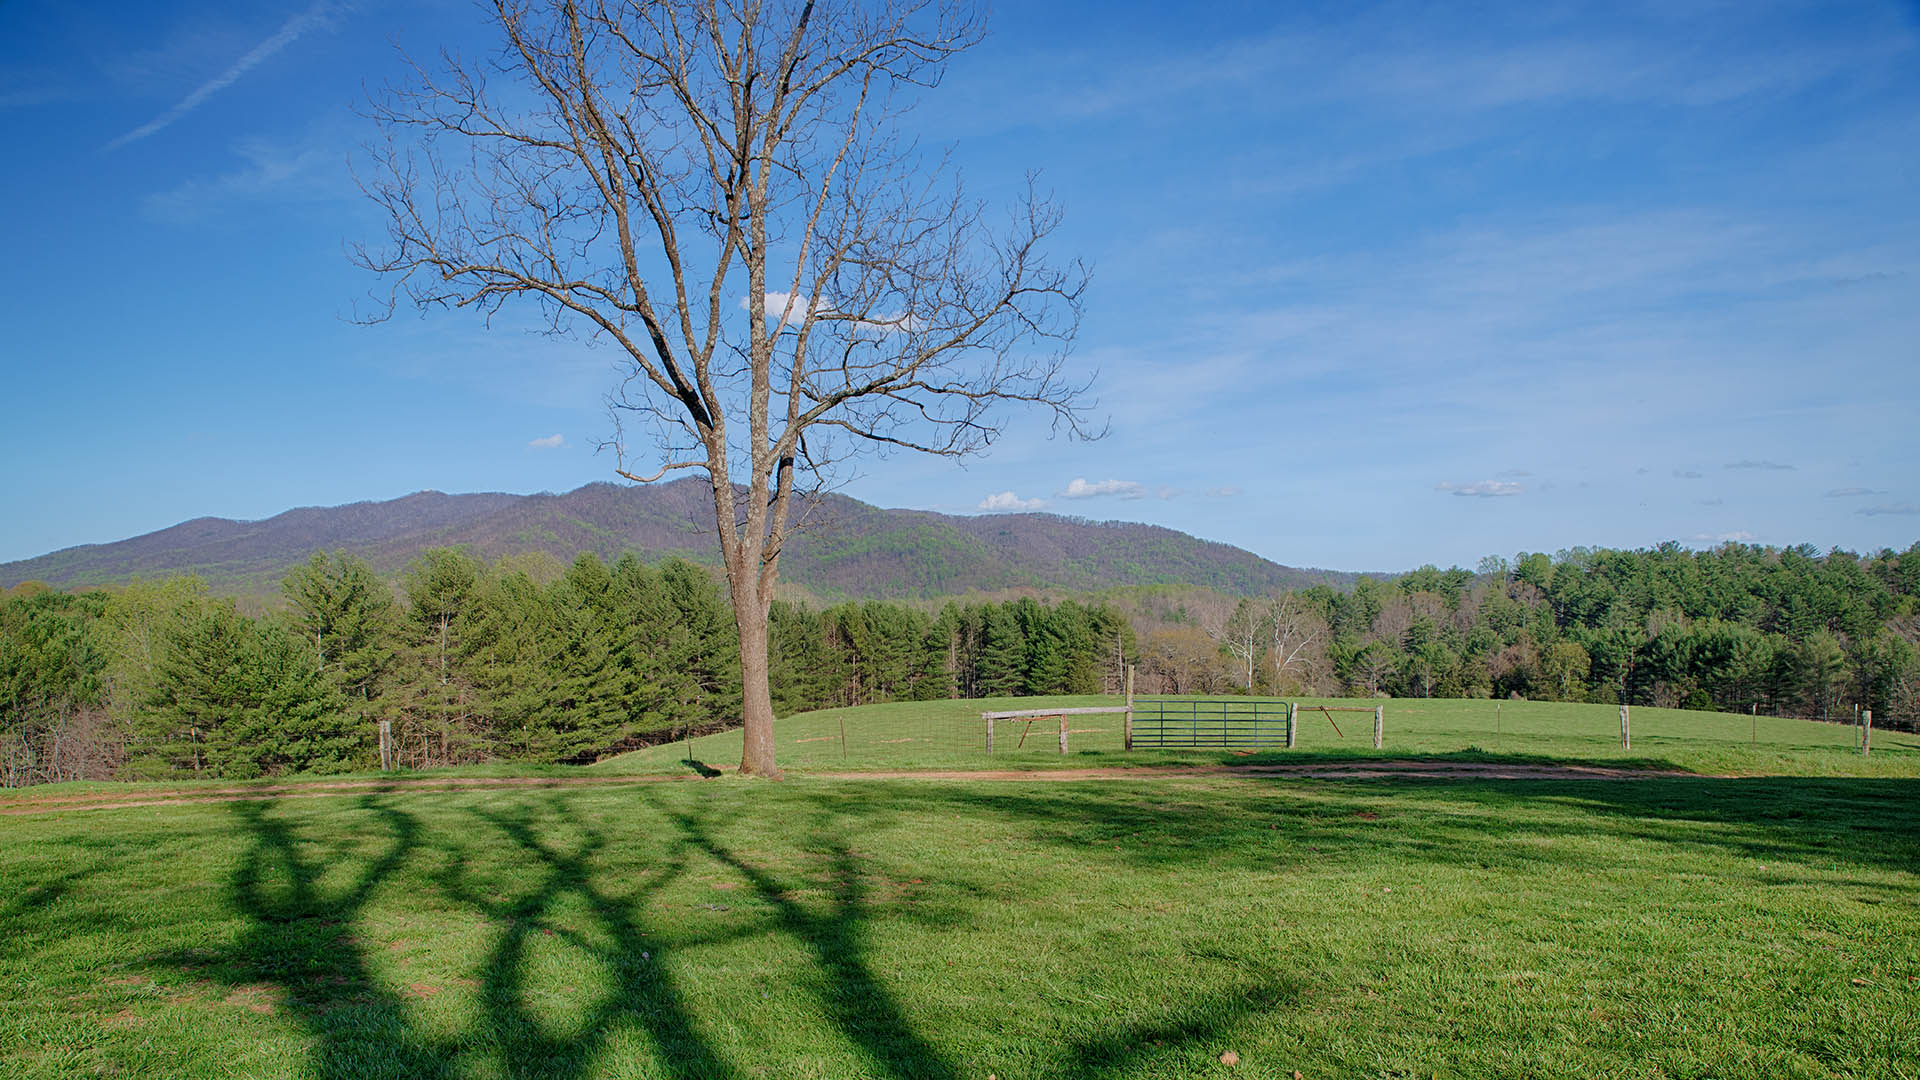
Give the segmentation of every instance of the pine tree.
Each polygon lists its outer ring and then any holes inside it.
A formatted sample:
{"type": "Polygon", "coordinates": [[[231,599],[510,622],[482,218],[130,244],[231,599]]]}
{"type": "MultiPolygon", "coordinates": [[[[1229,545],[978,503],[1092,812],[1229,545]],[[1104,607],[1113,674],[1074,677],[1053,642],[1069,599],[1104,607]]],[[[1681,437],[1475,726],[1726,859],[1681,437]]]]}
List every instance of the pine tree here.
{"type": "Polygon", "coordinates": [[[981,642],[976,663],[977,695],[982,696],[1012,696],[1022,694],[1027,683],[1026,670],[1027,640],[1010,606],[990,605],[985,608],[981,627],[981,642]]]}
{"type": "Polygon", "coordinates": [[[330,682],[346,697],[363,703],[371,700],[381,689],[379,682],[395,663],[393,594],[364,560],[339,552],[330,557],[317,551],[310,560],[283,579],[283,591],[299,627],[305,634],[330,682]]]}
{"type": "Polygon", "coordinates": [[[171,632],[160,662],[146,720],[149,760],[181,770],[232,778],[351,767],[361,741],[338,693],[323,675],[311,649],[274,623],[255,623],[238,613],[229,602],[218,602],[195,611],[171,632]]]}

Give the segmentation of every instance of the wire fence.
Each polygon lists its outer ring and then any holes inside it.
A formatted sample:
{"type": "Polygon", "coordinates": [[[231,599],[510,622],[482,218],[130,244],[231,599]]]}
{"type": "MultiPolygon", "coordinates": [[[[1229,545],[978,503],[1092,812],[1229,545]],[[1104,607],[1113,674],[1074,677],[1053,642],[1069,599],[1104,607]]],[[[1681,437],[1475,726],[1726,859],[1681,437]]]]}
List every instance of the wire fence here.
{"type": "MultiPolygon", "coordinates": [[[[1061,762],[1063,734],[1066,757],[1077,763],[1119,757],[1141,762],[1210,755],[1272,754],[1302,757],[1385,754],[1411,756],[1472,752],[1595,760],[1669,760],[1708,766],[1720,759],[1737,768],[1740,754],[1857,754],[1864,748],[1862,727],[1747,714],[1693,712],[1636,706],[1631,709],[1631,746],[1624,745],[1618,705],[1521,701],[1418,699],[1274,699],[1157,695],[1136,698],[1130,718],[1124,696],[977,699],[895,703],[818,711],[781,719],[775,723],[776,756],[785,767],[830,769],[1017,767],[1061,762]],[[1288,744],[1287,706],[1293,706],[1292,741],[1288,744]],[[1126,752],[1131,718],[1132,752],[1126,752]]],[[[740,758],[738,728],[698,733],[618,759],[621,768],[670,768],[686,761],[726,766],[740,758]]],[[[1900,754],[1920,758],[1920,736],[1875,727],[1870,744],[1875,760],[1900,754]]]]}

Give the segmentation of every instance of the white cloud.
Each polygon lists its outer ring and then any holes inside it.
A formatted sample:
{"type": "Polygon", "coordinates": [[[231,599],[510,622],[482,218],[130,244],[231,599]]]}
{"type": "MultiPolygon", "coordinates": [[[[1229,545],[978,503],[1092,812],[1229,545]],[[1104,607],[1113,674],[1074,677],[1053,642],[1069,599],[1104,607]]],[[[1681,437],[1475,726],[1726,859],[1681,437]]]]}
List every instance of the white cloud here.
{"type": "Polygon", "coordinates": [[[1089,482],[1083,478],[1075,477],[1065,489],[1057,493],[1060,498],[1078,499],[1108,496],[1116,496],[1129,499],[1137,499],[1147,495],[1147,490],[1140,482],[1111,479],[1095,482],[1089,482]]]}
{"type": "Polygon", "coordinates": [[[1840,498],[1884,494],[1885,492],[1863,487],[1848,487],[1828,490],[1824,497],[1835,498],[1840,498]]]}
{"type": "Polygon", "coordinates": [[[155,134],[188,114],[216,93],[224,89],[309,31],[327,25],[333,5],[327,0],[322,0],[310,8],[289,18],[276,33],[261,42],[221,74],[199,86],[168,110],[149,122],[109,142],[104,149],[111,150],[155,134]]]}
{"type": "Polygon", "coordinates": [[[1797,468],[1790,464],[1786,464],[1765,460],[1756,460],[1748,459],[1725,464],[1723,468],[1731,470],[1759,470],[1782,471],[1793,471],[1797,468]]]}
{"type": "Polygon", "coordinates": [[[986,496],[978,505],[977,509],[984,512],[1023,512],[1041,510],[1047,505],[1044,499],[1022,499],[1010,490],[986,496]]]}
{"type": "MultiPolygon", "coordinates": [[[[783,291],[770,291],[763,296],[762,311],[764,318],[778,323],[780,328],[799,325],[806,310],[803,299],[783,291]]],[[[891,317],[842,319],[841,322],[874,328],[888,332],[912,332],[918,324],[911,313],[891,317]]],[[[833,313],[834,309],[823,299],[815,304],[814,315],[821,316],[833,313]]],[[[742,310],[751,310],[750,300],[744,296],[738,303],[742,310]]]]}
{"type": "Polygon", "coordinates": [[[1867,516],[1900,515],[1920,515],[1920,506],[1912,503],[1899,503],[1872,506],[1860,509],[1855,513],[1867,516]]]}
{"type": "Polygon", "coordinates": [[[1692,470],[1673,469],[1672,474],[1675,479],[1691,480],[1696,480],[1703,479],[1704,475],[1700,472],[1692,470]]]}
{"type": "MultiPolygon", "coordinates": [[[[765,294],[762,299],[762,313],[765,318],[779,322],[782,326],[798,323],[805,312],[805,305],[802,299],[786,292],[773,291],[765,294]]],[[[739,306],[744,310],[751,310],[750,298],[742,297],[739,306]]],[[[815,309],[816,315],[826,310],[825,305],[817,305],[815,309]]]]}
{"type": "Polygon", "coordinates": [[[530,448],[539,449],[553,449],[565,446],[565,437],[561,434],[557,433],[552,435],[533,439],[527,444],[530,448]]]}
{"type": "Polygon", "coordinates": [[[1698,543],[1750,543],[1756,541],[1757,537],[1754,533],[1744,530],[1738,530],[1714,534],[1696,534],[1688,538],[1689,542],[1698,543]]]}
{"type": "Polygon", "coordinates": [[[1242,492],[1241,487],[1229,485],[1225,486],[1219,486],[1207,489],[1206,494],[1211,497],[1222,498],[1230,498],[1239,496],[1242,492]]]}
{"type": "Polygon", "coordinates": [[[1451,493],[1457,496],[1488,497],[1499,497],[1516,496],[1525,492],[1525,485],[1514,482],[1488,480],[1470,484],[1443,483],[1436,485],[1436,490],[1451,493]]]}

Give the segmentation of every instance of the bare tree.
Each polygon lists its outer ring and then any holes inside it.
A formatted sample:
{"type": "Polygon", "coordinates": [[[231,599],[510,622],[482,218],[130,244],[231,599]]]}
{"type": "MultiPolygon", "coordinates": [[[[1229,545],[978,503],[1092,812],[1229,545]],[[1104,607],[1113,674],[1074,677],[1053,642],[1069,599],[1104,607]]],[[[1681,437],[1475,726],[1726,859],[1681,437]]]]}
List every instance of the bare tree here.
{"type": "Polygon", "coordinates": [[[1273,666],[1273,686],[1275,694],[1283,692],[1284,678],[1290,673],[1304,686],[1313,675],[1319,657],[1315,647],[1321,645],[1327,630],[1326,622],[1306,603],[1290,591],[1267,597],[1265,625],[1270,635],[1268,654],[1273,666]]]}
{"type": "Polygon", "coordinates": [[[1266,614],[1247,598],[1241,598],[1227,617],[1216,625],[1205,625],[1208,634],[1232,655],[1240,667],[1244,669],[1246,691],[1251,694],[1254,690],[1254,675],[1267,632],[1266,614]]]}
{"type": "Polygon", "coordinates": [[[472,307],[491,317],[511,301],[536,305],[549,331],[616,348],[627,375],[610,398],[618,474],[644,484],[681,470],[703,470],[712,484],[716,528],[739,632],[744,692],[743,773],[777,776],[767,680],[767,619],[783,550],[818,489],[852,453],[903,449],[956,457],[985,449],[997,436],[1008,404],[1039,406],[1072,435],[1086,435],[1080,385],[1067,381],[1061,366],[1078,324],[1085,269],[1051,262],[1043,249],[1061,218],[1031,180],[1004,219],[967,197],[944,160],[927,160],[899,130],[899,116],[983,30],[976,11],[940,0],[540,0],[495,0],[492,11],[505,44],[491,62],[415,65],[411,85],[387,91],[371,108],[382,135],[361,183],[388,216],[389,245],[360,259],[394,286],[384,306],[472,307]],[[640,422],[652,445],[629,445],[622,420],[640,422]]]}

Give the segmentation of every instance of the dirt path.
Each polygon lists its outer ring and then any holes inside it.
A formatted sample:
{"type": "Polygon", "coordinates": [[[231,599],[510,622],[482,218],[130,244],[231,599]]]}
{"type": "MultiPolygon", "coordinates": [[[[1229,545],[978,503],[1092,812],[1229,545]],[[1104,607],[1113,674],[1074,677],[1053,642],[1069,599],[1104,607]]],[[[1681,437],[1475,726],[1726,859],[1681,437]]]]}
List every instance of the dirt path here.
{"type": "MultiPolygon", "coordinates": [[[[1406,779],[1469,780],[1636,780],[1688,774],[1584,766],[1455,762],[1375,761],[1371,762],[1229,766],[1119,767],[1043,770],[944,770],[793,773],[794,778],[837,781],[910,780],[1033,782],[1199,778],[1406,779]]],[[[199,789],[172,794],[147,791],[119,794],[93,792],[25,799],[0,807],[0,817],[60,812],[330,797],[354,794],[477,791],[501,789],[559,789],[698,781],[701,775],[639,775],[635,776],[458,778],[410,780],[356,780],[273,786],[199,789]]]]}

